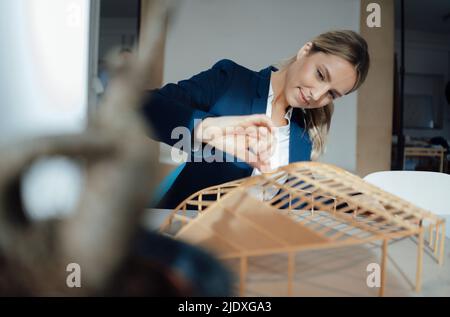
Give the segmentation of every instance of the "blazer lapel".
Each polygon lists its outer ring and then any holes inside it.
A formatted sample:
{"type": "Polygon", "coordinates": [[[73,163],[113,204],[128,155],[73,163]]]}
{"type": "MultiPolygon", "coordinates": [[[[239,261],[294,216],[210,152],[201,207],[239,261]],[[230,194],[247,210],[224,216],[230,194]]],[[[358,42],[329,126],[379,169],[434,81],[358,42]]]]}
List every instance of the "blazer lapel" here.
{"type": "Polygon", "coordinates": [[[252,104],[251,113],[254,114],[266,113],[267,100],[269,89],[270,84],[271,72],[277,70],[274,66],[269,66],[259,72],[256,76],[257,80],[256,87],[256,93],[253,99],[252,104]]]}
{"type": "Polygon", "coordinates": [[[303,161],[310,161],[310,155],[312,148],[312,144],[310,140],[309,135],[305,129],[303,122],[303,115],[300,109],[294,109],[290,126],[289,151],[289,163],[303,161]]]}
{"type": "MultiPolygon", "coordinates": [[[[294,109],[293,112],[290,128],[289,151],[289,162],[310,161],[310,156],[312,145],[308,134],[303,125],[303,115],[300,109],[294,109]]],[[[260,71],[257,76],[256,91],[255,97],[253,98],[251,112],[253,114],[266,113],[267,101],[270,83],[271,73],[273,71],[278,71],[275,67],[271,66],[260,71]]]]}

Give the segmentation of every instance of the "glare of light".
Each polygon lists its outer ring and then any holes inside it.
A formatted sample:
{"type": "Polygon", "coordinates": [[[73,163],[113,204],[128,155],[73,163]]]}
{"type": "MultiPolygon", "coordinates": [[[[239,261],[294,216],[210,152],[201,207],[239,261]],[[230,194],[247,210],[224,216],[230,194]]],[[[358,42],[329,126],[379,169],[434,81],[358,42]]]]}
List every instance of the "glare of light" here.
{"type": "Polygon", "coordinates": [[[0,94],[2,98],[2,104],[0,108],[0,142],[17,137],[80,131],[84,129],[87,119],[89,64],[89,36],[90,4],[89,0],[2,0],[0,6],[0,21],[2,38],[6,47],[0,51],[0,94]]]}
{"type": "Polygon", "coordinates": [[[64,157],[57,157],[49,159],[42,159],[33,164],[23,177],[21,188],[24,206],[27,216],[33,220],[43,220],[51,218],[63,218],[72,214],[76,209],[81,196],[84,178],[81,167],[74,162],[64,157]]]}

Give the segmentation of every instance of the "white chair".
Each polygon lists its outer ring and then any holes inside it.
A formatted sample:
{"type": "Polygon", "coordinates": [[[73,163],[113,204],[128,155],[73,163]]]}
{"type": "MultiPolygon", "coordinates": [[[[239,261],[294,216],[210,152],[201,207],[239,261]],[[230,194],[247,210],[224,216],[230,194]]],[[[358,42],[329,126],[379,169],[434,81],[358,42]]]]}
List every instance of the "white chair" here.
{"type": "MultiPolygon", "coordinates": [[[[448,239],[450,230],[450,204],[448,200],[450,195],[450,175],[435,172],[413,171],[385,171],[383,172],[378,172],[367,175],[364,180],[415,205],[431,212],[445,219],[445,231],[448,239]]],[[[438,228],[436,227],[434,240],[432,231],[429,231],[429,237],[428,241],[429,247],[434,249],[434,256],[440,265],[443,265],[445,255],[444,251],[443,232],[441,231],[441,238],[438,237],[438,228]],[[440,254],[437,259],[438,240],[440,241],[440,254]]],[[[422,280],[423,254],[424,248],[420,247],[420,243],[418,243],[418,256],[416,272],[416,292],[420,292],[422,280]]]]}
{"type": "Polygon", "coordinates": [[[370,174],[364,177],[364,180],[382,189],[408,201],[424,209],[428,210],[441,217],[446,219],[446,236],[450,238],[450,175],[442,173],[419,171],[383,171],[370,174]]]}

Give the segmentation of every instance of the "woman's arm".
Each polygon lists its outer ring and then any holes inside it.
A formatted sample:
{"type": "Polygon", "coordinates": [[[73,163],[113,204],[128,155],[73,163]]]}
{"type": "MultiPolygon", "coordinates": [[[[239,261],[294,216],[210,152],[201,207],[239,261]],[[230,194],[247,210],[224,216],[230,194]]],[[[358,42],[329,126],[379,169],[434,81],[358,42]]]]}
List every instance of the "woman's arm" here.
{"type": "Polygon", "coordinates": [[[221,60],[210,69],[200,73],[187,80],[180,81],[176,84],[168,84],[162,88],[149,92],[142,108],[143,115],[152,128],[154,133],[153,138],[172,146],[180,140],[171,138],[172,132],[176,127],[187,127],[191,132],[191,142],[195,141],[209,144],[223,152],[227,152],[261,170],[266,170],[272,153],[273,135],[273,125],[270,119],[264,115],[234,116],[217,117],[208,111],[224,93],[228,88],[231,82],[235,65],[231,60],[221,60]],[[244,129],[246,138],[235,138],[235,131],[241,131],[244,129]],[[206,138],[208,130],[217,132],[206,138]],[[198,130],[202,131],[203,138],[198,138],[198,130]],[[204,120],[195,126],[196,120],[204,120]],[[267,133],[263,128],[267,129],[267,133]]]}
{"type": "Polygon", "coordinates": [[[193,134],[194,124],[194,120],[215,116],[208,112],[210,108],[223,94],[228,88],[232,78],[235,65],[231,60],[221,60],[210,69],[202,72],[189,79],[181,81],[176,84],[167,84],[163,88],[147,92],[142,109],[141,110],[145,119],[149,124],[153,130],[153,136],[156,140],[172,146],[179,140],[171,139],[172,131],[177,127],[187,127],[193,134]]]}

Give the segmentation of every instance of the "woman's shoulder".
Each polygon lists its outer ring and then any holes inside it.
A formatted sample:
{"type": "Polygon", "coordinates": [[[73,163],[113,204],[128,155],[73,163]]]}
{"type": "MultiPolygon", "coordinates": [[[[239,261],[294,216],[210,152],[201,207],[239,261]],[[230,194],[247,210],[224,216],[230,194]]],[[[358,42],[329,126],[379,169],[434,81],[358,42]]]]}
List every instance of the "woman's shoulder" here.
{"type": "Polygon", "coordinates": [[[239,74],[243,75],[244,74],[253,75],[257,73],[257,72],[250,69],[230,59],[221,59],[214,64],[212,68],[217,69],[226,70],[235,72],[235,74],[239,74]]]}

